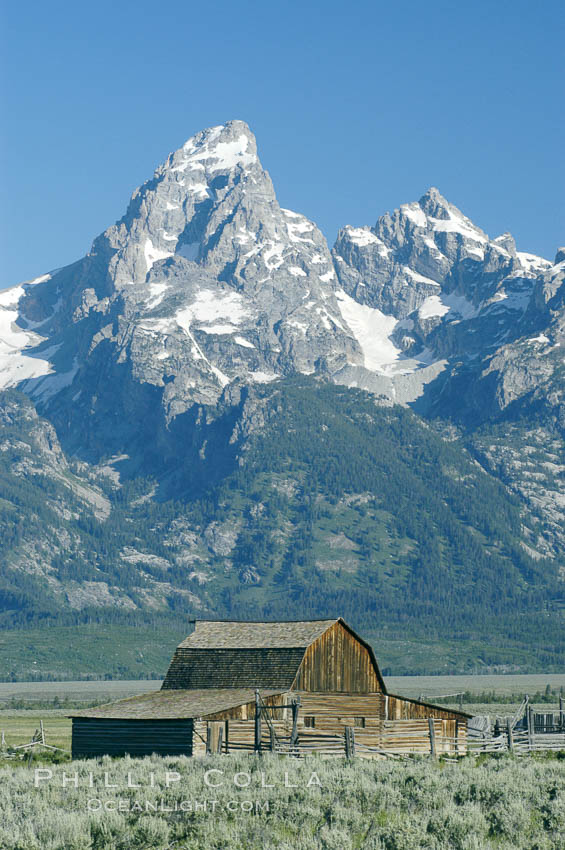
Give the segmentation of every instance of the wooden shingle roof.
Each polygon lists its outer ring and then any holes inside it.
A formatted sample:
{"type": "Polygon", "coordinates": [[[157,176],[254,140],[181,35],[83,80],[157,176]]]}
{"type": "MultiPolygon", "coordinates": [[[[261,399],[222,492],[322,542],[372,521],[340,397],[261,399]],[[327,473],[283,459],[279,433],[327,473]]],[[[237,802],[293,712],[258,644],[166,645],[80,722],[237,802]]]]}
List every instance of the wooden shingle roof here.
{"type": "Polygon", "coordinates": [[[291,687],[304,656],[307,647],[337,622],[334,618],[313,621],[261,622],[219,621],[196,621],[195,629],[177,648],[162,686],[163,689],[247,688],[276,688],[287,689],[291,687]]]}
{"type": "MultiPolygon", "coordinates": [[[[223,689],[211,688],[198,690],[161,690],[131,697],[92,708],[80,710],[67,715],[73,717],[142,720],[149,719],[171,719],[196,718],[228,710],[255,701],[255,689],[235,688],[223,689]]],[[[283,693],[281,689],[260,689],[262,699],[283,693]]]]}
{"type": "Polygon", "coordinates": [[[310,621],[264,622],[213,621],[196,620],[194,632],[181,642],[178,648],[211,649],[278,649],[305,648],[335,623],[336,618],[310,621]]]}

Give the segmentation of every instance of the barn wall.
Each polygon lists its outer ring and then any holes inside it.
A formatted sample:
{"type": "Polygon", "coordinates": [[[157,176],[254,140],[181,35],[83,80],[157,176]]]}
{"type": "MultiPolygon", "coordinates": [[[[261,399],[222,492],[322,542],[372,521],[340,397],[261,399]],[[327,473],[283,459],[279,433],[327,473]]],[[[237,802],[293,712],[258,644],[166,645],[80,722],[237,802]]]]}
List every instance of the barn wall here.
{"type": "Polygon", "coordinates": [[[155,753],[161,755],[192,755],[193,720],[189,719],[159,720],[140,720],[74,717],[72,724],[72,758],[94,757],[108,754],[118,756],[129,754],[135,756],[143,756],[155,753]]]}
{"type": "Polygon", "coordinates": [[[398,720],[435,718],[447,720],[459,720],[466,723],[466,718],[464,714],[458,712],[417,701],[393,695],[387,695],[387,719],[398,720]]]}
{"type": "MultiPolygon", "coordinates": [[[[384,707],[384,696],[380,693],[365,695],[294,692],[269,698],[265,703],[271,705],[288,705],[291,700],[300,697],[300,705],[297,728],[300,741],[306,741],[309,735],[343,735],[345,726],[354,724],[361,715],[367,724],[366,732],[371,741],[380,730],[384,707]],[[305,724],[305,716],[315,717],[315,729],[309,729],[305,724]]],[[[222,724],[217,720],[221,717],[229,720],[223,734],[224,746],[227,737],[229,752],[236,752],[242,749],[253,750],[255,738],[255,703],[249,703],[238,717],[231,713],[229,719],[226,713],[212,715],[195,723],[194,755],[204,756],[208,724],[210,728],[212,750],[216,749],[218,730],[222,724]]],[[[292,712],[288,707],[269,714],[277,735],[282,739],[290,737],[292,729],[292,712]]],[[[263,718],[261,725],[263,748],[268,749],[270,745],[269,723],[263,718]]]]}
{"type": "Polygon", "coordinates": [[[293,690],[320,692],[325,691],[359,693],[374,693],[382,690],[381,685],[368,649],[362,644],[340,623],[336,622],[307,648],[294,682],[293,690]]]}
{"type": "MultiPolygon", "coordinates": [[[[255,718],[255,702],[254,700],[247,703],[222,711],[206,715],[205,719],[209,721],[222,721],[228,719],[249,720],[255,718]]],[[[282,705],[289,701],[288,694],[280,694],[271,696],[261,696],[262,703],[269,706],[282,705]]]]}
{"type": "MultiPolygon", "coordinates": [[[[356,744],[400,752],[430,753],[429,718],[434,718],[437,753],[465,752],[467,726],[465,717],[449,711],[396,697],[392,699],[393,716],[386,716],[391,706],[391,698],[379,692],[369,694],[313,692],[300,691],[269,698],[272,704],[287,704],[298,696],[300,700],[297,727],[299,747],[304,750],[331,747],[344,747],[345,726],[354,727],[356,744]]],[[[227,739],[229,752],[254,749],[255,731],[253,703],[249,703],[239,715],[219,721],[219,714],[195,722],[194,755],[203,756],[209,726],[212,750],[216,751],[219,728],[223,727],[223,753],[227,739]]],[[[292,729],[292,711],[288,708],[270,714],[279,742],[288,742],[292,729]]],[[[261,726],[262,747],[266,750],[270,749],[270,734],[269,725],[263,718],[261,726]]],[[[358,754],[370,755],[361,749],[358,754]]]]}
{"type": "MultiPolygon", "coordinates": [[[[321,692],[315,693],[302,691],[297,695],[300,699],[299,719],[303,720],[304,716],[315,716],[321,719],[326,718],[362,716],[377,718],[384,718],[384,697],[383,693],[357,694],[353,693],[341,694],[334,694],[321,692]]],[[[347,723],[342,725],[355,725],[347,723]]]]}

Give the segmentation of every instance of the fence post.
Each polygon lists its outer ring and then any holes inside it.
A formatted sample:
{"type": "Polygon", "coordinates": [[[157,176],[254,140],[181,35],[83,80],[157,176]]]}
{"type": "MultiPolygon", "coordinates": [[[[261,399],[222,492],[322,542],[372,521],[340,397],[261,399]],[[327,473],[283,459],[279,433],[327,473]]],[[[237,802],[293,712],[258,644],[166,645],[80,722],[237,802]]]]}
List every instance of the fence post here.
{"type": "Polygon", "coordinates": [[[274,753],[276,749],[276,740],[274,727],[271,724],[270,729],[270,750],[274,753]]]}
{"type": "Polygon", "coordinates": [[[561,732],[565,731],[565,701],[561,695],[559,698],[559,706],[560,722],[561,732]]]}
{"type": "Polygon", "coordinates": [[[455,755],[459,755],[459,740],[460,724],[459,720],[456,719],[455,724],[455,755]]]}
{"type": "Polygon", "coordinates": [[[292,704],[292,713],[293,723],[290,741],[290,748],[291,750],[296,746],[298,737],[297,727],[298,719],[298,715],[300,703],[300,697],[297,697],[292,704]]]}
{"type": "Polygon", "coordinates": [[[221,754],[222,750],[223,736],[223,732],[224,730],[222,726],[220,726],[218,732],[217,753],[221,754]]]}
{"type": "Polygon", "coordinates": [[[528,705],[527,714],[528,742],[528,747],[531,753],[534,748],[534,715],[532,707],[528,705]]]}
{"type": "Polygon", "coordinates": [[[512,729],[512,722],[510,717],[507,717],[506,727],[508,743],[508,749],[511,754],[514,750],[514,745],[512,729]]]}
{"type": "Polygon", "coordinates": [[[434,718],[428,718],[429,733],[430,743],[430,754],[433,759],[437,757],[434,718]]]}
{"type": "Polygon", "coordinates": [[[209,721],[207,724],[206,737],[206,755],[212,754],[211,753],[211,729],[209,721]]]}
{"type": "Polygon", "coordinates": [[[229,721],[226,719],[224,724],[225,728],[225,754],[229,753],[229,721]]]}
{"type": "Polygon", "coordinates": [[[256,688],[255,693],[255,733],[254,748],[256,753],[261,754],[261,708],[260,703],[259,692],[256,688]]]}

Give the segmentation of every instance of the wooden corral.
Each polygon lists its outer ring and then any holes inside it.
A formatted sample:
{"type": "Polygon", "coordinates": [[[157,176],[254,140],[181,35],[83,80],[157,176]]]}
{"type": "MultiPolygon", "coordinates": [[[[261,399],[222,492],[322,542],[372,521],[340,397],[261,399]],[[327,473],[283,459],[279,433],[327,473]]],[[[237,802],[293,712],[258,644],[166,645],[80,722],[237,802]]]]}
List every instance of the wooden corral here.
{"type": "Polygon", "coordinates": [[[73,756],[127,753],[138,755],[148,753],[200,755],[210,752],[269,749],[299,755],[306,752],[351,753],[356,745],[370,753],[390,747],[395,751],[420,752],[431,746],[432,751],[462,752],[466,738],[468,714],[388,694],[372,649],[341,618],[336,620],[265,623],[198,621],[194,630],[177,648],[161,690],[76,713],[73,717],[73,756]]]}

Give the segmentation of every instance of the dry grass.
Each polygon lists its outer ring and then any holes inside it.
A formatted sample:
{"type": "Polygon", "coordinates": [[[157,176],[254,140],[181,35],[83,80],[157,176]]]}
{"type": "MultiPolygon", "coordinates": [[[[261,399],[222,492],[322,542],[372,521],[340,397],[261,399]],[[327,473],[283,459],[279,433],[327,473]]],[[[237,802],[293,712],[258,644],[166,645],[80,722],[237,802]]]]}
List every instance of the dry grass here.
{"type": "Polygon", "coordinates": [[[70,751],[71,745],[71,720],[62,713],[23,711],[19,712],[0,712],[0,730],[4,731],[6,747],[15,747],[29,742],[33,735],[40,725],[40,720],[43,720],[46,743],[70,751]]]}
{"type": "Polygon", "coordinates": [[[558,691],[560,687],[565,688],[565,674],[541,674],[460,675],[446,676],[392,676],[386,677],[386,683],[389,690],[400,695],[415,696],[422,694],[428,699],[432,699],[434,695],[449,694],[469,691],[476,694],[494,691],[498,695],[502,696],[520,694],[543,692],[548,684],[554,690],[558,691]]]}
{"type": "Polygon", "coordinates": [[[82,681],[48,682],[0,682],[0,701],[5,703],[12,699],[37,700],[53,700],[53,698],[90,701],[97,700],[101,702],[115,700],[159,689],[161,685],[161,680],[144,680],[82,681]]]}

